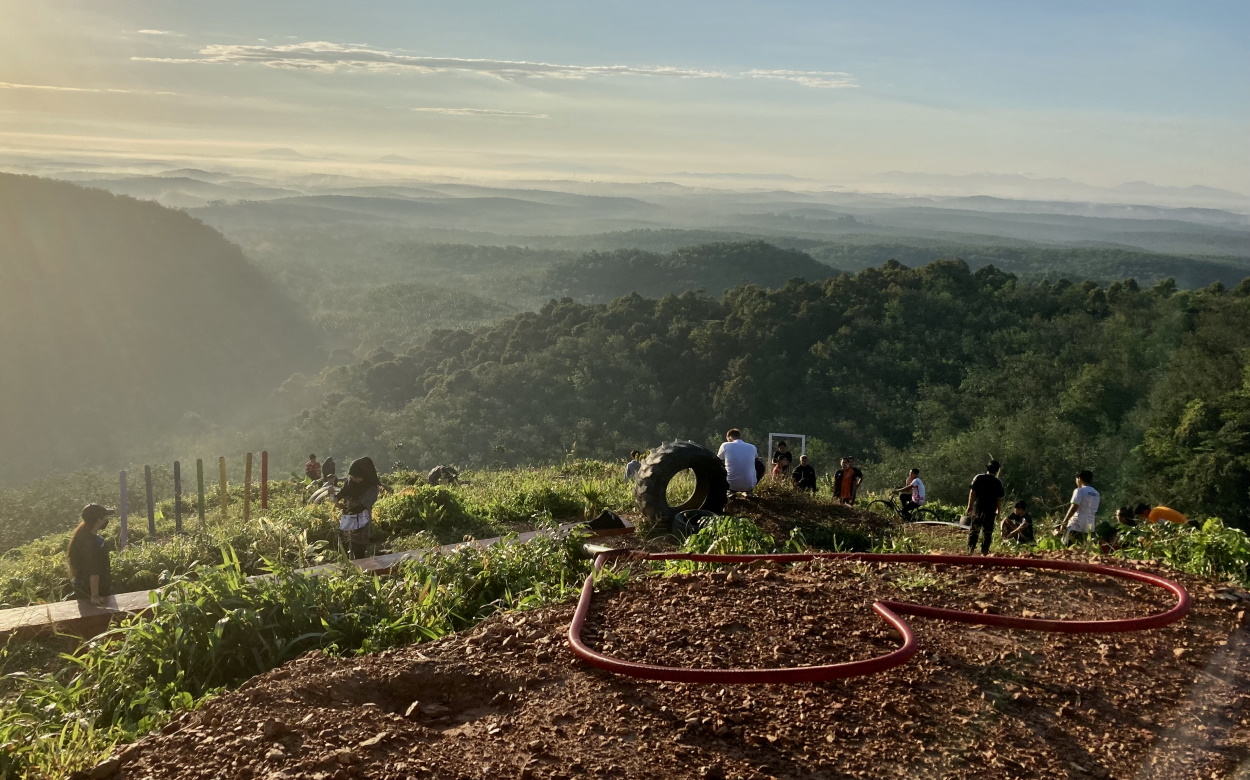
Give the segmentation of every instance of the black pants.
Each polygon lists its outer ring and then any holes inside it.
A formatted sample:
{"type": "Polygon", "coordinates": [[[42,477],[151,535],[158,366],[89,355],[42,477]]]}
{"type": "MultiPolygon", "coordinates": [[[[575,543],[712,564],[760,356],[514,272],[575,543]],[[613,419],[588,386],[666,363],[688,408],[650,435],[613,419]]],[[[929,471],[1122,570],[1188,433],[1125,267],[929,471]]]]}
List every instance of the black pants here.
{"type": "Polygon", "coordinates": [[[988,554],[991,543],[996,516],[990,513],[974,515],[971,520],[971,525],[968,540],[968,550],[970,554],[975,551],[979,533],[984,532],[981,544],[982,555],[988,554]]]}
{"type": "Polygon", "coordinates": [[[360,528],[353,530],[340,530],[340,537],[343,548],[351,559],[360,559],[368,556],[371,537],[372,521],[360,528]]]}

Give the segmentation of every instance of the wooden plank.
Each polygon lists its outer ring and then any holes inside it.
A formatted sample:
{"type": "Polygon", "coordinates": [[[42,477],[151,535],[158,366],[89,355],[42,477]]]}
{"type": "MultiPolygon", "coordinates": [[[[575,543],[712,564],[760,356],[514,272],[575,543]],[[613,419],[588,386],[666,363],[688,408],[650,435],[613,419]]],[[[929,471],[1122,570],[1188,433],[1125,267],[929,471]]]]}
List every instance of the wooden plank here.
{"type": "MultiPolygon", "coordinates": [[[[108,597],[105,608],[97,608],[88,601],[66,601],[0,610],[0,644],[13,635],[25,639],[56,633],[87,638],[103,632],[112,622],[148,610],[157,591],[136,591],[108,597]]],[[[495,537],[446,545],[438,548],[418,549],[350,561],[365,572],[387,575],[403,561],[420,558],[433,552],[447,555],[470,545],[485,549],[504,541],[507,537],[495,537]]],[[[628,520],[624,528],[591,531],[590,539],[631,534],[636,530],[628,520]]],[[[336,563],[297,570],[300,574],[322,576],[333,574],[340,569],[336,563]]],[[[516,541],[527,542],[539,536],[550,535],[551,531],[537,530],[516,534],[516,541]]],[[[584,524],[574,523],[560,526],[557,532],[565,532],[584,524]]]]}

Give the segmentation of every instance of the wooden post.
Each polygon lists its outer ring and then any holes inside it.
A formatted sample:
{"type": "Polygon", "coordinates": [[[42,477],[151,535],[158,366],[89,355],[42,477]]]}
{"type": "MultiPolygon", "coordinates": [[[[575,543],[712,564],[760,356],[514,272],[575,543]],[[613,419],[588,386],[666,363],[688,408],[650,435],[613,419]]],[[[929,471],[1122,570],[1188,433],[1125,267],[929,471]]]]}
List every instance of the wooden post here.
{"type": "Polygon", "coordinates": [[[226,460],[224,457],[219,457],[219,477],[220,481],[219,485],[221,514],[221,518],[223,522],[227,519],[228,502],[226,460]]]}
{"type": "Polygon", "coordinates": [[[243,512],[244,522],[247,523],[251,521],[251,494],[252,482],[253,460],[253,453],[247,452],[245,459],[244,500],[244,507],[243,512]]]}
{"type": "Polygon", "coordinates": [[[198,499],[197,503],[198,517],[201,528],[204,527],[206,519],[205,484],[203,459],[197,459],[196,463],[197,467],[198,499]]]}
{"type": "Polygon", "coordinates": [[[261,507],[262,511],[267,511],[268,507],[268,463],[269,459],[267,451],[262,451],[261,456],[261,507]]]}
{"type": "Polygon", "coordinates": [[[154,496],[153,486],[152,471],[150,466],[145,466],[146,507],[147,511],[148,527],[148,534],[149,540],[154,540],[156,536],[154,496]]]}
{"type": "Polygon", "coordinates": [[[173,465],[174,491],[175,530],[177,534],[182,534],[182,491],[180,461],[175,461],[173,465]]]}
{"type": "Polygon", "coordinates": [[[126,549],[128,542],[128,507],[127,484],[127,475],[125,471],[121,471],[119,478],[120,490],[119,513],[119,522],[120,526],[119,535],[119,549],[126,549]]]}

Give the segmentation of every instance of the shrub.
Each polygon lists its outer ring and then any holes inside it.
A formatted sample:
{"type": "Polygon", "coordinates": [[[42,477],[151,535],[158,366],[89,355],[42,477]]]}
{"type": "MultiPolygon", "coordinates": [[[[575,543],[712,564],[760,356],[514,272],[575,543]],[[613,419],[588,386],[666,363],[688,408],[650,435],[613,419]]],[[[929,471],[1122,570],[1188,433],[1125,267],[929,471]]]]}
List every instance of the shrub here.
{"type": "Polygon", "coordinates": [[[433,535],[442,545],[462,540],[465,535],[488,536],[493,532],[492,526],[487,522],[470,514],[455,491],[443,486],[424,486],[407,489],[382,499],[375,506],[374,513],[377,532],[386,537],[412,534],[423,531],[433,535]]]}

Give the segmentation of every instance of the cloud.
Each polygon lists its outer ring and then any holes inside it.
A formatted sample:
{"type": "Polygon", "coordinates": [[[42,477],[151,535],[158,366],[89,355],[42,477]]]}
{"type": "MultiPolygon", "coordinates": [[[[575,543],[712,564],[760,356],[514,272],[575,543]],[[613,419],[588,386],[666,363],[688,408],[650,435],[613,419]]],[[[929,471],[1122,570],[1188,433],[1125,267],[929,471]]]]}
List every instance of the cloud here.
{"type": "Polygon", "coordinates": [[[741,73],[742,77],[765,79],[785,80],[794,82],[806,87],[821,88],[855,88],[859,86],[854,80],[851,74],[843,72],[822,71],[776,70],[752,70],[741,73]]]}
{"type": "Polygon", "coordinates": [[[157,91],[135,90],[112,88],[95,88],[49,85],[40,85],[0,82],[0,89],[21,90],[34,90],[83,93],[102,93],[148,95],[176,95],[179,93],[166,91],[157,91]]]}
{"type": "Polygon", "coordinates": [[[666,67],[639,67],[618,65],[584,66],[522,61],[416,56],[359,46],[347,46],[326,42],[307,42],[287,45],[243,45],[221,44],[205,46],[196,58],[165,58],[135,57],[134,60],[173,63],[226,64],[258,64],[275,68],[325,71],[354,70],[431,73],[468,72],[511,81],[526,78],[584,79],[589,77],[628,75],[679,78],[725,78],[730,75],[722,72],[666,67]]]}
{"type": "Polygon", "coordinates": [[[184,34],[166,30],[146,29],[141,29],[136,31],[139,34],[161,36],[186,37],[184,34]]]}
{"type": "Polygon", "coordinates": [[[416,112],[425,112],[449,115],[497,116],[504,117],[515,117],[541,119],[546,119],[550,118],[548,114],[488,109],[439,107],[418,107],[409,109],[416,112]]]}

